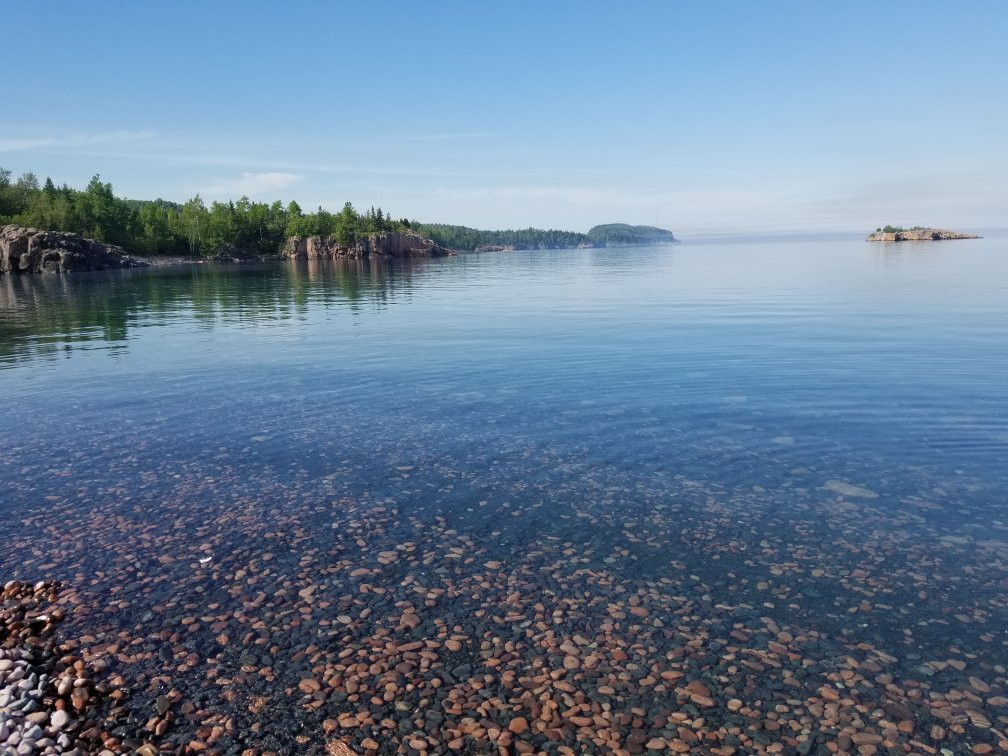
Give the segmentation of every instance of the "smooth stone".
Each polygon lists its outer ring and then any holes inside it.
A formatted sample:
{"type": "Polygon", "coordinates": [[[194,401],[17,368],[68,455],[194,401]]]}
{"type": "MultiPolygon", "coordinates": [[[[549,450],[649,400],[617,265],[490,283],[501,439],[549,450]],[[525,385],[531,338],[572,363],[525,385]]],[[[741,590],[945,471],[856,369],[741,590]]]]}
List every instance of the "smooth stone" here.
{"type": "Polygon", "coordinates": [[[59,730],[66,726],[70,719],[69,714],[64,710],[57,710],[51,715],[50,722],[52,728],[59,730]]]}

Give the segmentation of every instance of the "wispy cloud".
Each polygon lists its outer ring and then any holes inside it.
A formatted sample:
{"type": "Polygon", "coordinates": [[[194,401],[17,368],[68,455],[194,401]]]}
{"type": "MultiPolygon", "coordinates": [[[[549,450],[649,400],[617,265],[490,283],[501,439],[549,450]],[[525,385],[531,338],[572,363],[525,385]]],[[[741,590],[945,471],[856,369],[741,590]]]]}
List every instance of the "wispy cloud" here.
{"type": "Polygon", "coordinates": [[[491,139],[503,136],[499,133],[493,132],[448,132],[436,133],[417,133],[400,135],[400,139],[415,141],[431,140],[452,141],[470,140],[491,139]]]}
{"type": "Polygon", "coordinates": [[[35,136],[29,137],[0,135],[0,152],[26,152],[52,150],[61,150],[95,146],[105,144],[120,144],[124,142],[138,142],[152,140],[158,136],[157,132],[150,130],[135,131],[125,130],[112,131],[92,134],[78,134],[54,136],[35,136]]]}
{"type": "Polygon", "coordinates": [[[301,174],[285,172],[243,172],[239,177],[225,179],[219,179],[202,189],[200,193],[212,197],[232,197],[245,195],[254,196],[287,188],[299,182],[302,178],[301,174]]]}
{"type": "Polygon", "coordinates": [[[764,188],[754,189],[706,189],[660,190],[646,191],[636,187],[626,188],[605,186],[565,185],[540,185],[483,187],[469,189],[438,189],[438,195],[446,199],[471,199],[475,198],[541,201],[574,205],[580,205],[626,207],[653,206],[694,207],[760,207],[779,201],[785,193],[780,190],[764,188]]]}

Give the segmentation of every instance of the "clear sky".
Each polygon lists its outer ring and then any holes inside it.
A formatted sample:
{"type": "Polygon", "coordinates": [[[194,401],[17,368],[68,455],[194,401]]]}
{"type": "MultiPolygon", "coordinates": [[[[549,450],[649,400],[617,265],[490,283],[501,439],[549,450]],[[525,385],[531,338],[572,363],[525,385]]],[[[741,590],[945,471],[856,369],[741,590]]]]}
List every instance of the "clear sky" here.
{"type": "Polygon", "coordinates": [[[1008,2],[851,2],[415,2],[59,2],[0,0],[4,43],[0,68],[0,166],[81,187],[97,172],[122,196],[183,201],[197,193],[205,199],[297,200],[304,208],[379,205],[398,216],[491,228],[542,226],[581,230],[606,221],[658,224],[679,233],[870,230],[885,223],[977,228],[1008,225],[1008,2]]]}

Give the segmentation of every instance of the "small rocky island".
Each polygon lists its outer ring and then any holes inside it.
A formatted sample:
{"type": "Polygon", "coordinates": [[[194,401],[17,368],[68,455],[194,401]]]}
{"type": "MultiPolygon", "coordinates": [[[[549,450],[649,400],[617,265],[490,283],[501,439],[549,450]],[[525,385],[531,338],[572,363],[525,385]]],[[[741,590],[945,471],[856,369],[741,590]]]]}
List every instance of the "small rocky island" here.
{"type": "Polygon", "coordinates": [[[946,240],[973,239],[981,238],[977,235],[940,229],[916,226],[909,229],[898,227],[887,226],[877,229],[867,237],[867,241],[880,241],[884,242],[903,241],[946,240]]]}

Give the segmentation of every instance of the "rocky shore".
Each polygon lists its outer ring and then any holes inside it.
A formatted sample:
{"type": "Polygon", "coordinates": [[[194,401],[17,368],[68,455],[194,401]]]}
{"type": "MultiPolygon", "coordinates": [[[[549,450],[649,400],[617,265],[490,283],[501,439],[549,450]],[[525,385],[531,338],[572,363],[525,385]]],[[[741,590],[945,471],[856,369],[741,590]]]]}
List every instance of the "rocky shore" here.
{"type": "Polygon", "coordinates": [[[26,273],[106,270],[145,266],[145,262],[131,256],[123,248],[86,238],[74,233],[47,231],[13,225],[0,226],[0,273],[26,273]]]}
{"type": "MultiPolygon", "coordinates": [[[[278,256],[260,255],[232,246],[225,246],[208,260],[173,256],[133,256],[123,248],[86,238],[74,233],[47,231],[13,225],[0,226],[0,273],[26,273],[94,271],[136,267],[194,264],[209,262],[224,263],[240,263],[276,260],[278,256]]],[[[361,237],[350,245],[342,245],[329,237],[290,237],[278,259],[330,259],[335,260],[377,257],[403,258],[449,256],[455,252],[415,233],[389,232],[361,237]]]]}
{"type": "Polygon", "coordinates": [[[376,256],[399,258],[416,257],[432,257],[453,255],[455,252],[417,234],[410,232],[388,232],[363,236],[350,245],[345,245],[330,237],[311,236],[307,237],[291,237],[287,242],[280,256],[289,259],[360,259],[376,256]]]}
{"type": "MultiPolygon", "coordinates": [[[[76,652],[77,642],[56,640],[57,628],[64,618],[64,610],[55,603],[60,586],[51,580],[31,584],[10,580],[0,592],[0,754],[111,754],[125,750],[151,756],[158,751],[134,737],[120,738],[110,732],[115,726],[117,700],[124,698],[124,690],[115,688],[115,680],[101,679],[106,662],[100,661],[90,666],[76,652]]],[[[119,727],[120,736],[132,729],[119,727]]]]}
{"type": "MultiPolygon", "coordinates": [[[[688,481],[679,494],[642,507],[615,506],[605,492],[586,504],[543,507],[535,496],[422,511],[386,498],[359,500],[334,497],[329,479],[280,485],[219,470],[192,476],[154,510],[143,500],[94,499],[83,509],[74,496],[56,497],[23,521],[59,547],[30,562],[31,568],[73,577],[58,598],[76,647],[44,647],[45,664],[20,672],[31,711],[4,714],[9,745],[72,750],[75,738],[89,738],[83,752],[266,754],[550,754],[615,753],[803,754],[992,753],[1008,749],[1008,673],[999,662],[1002,577],[980,571],[981,557],[1001,545],[922,532],[917,511],[896,517],[874,507],[879,494],[849,481],[831,479],[809,490],[810,509],[789,528],[755,498],[739,509],[720,489],[688,481]],[[78,679],[90,680],[92,715],[73,702],[78,679]],[[839,532],[876,534],[843,550],[828,547],[839,532]],[[979,602],[964,605],[952,585],[962,579],[979,602]],[[228,500],[227,510],[205,510],[203,500],[228,500]],[[963,572],[944,578],[944,563],[965,565],[963,572]]],[[[466,485],[447,461],[443,470],[398,463],[388,473],[407,487],[466,485]]],[[[29,628],[57,589],[47,582],[35,587],[12,583],[12,599],[30,602],[12,622],[29,628]]]]}
{"type": "Polygon", "coordinates": [[[875,231],[867,237],[867,241],[877,242],[912,241],[975,239],[980,237],[976,235],[935,228],[915,228],[911,229],[903,229],[896,231],[875,231]]]}

